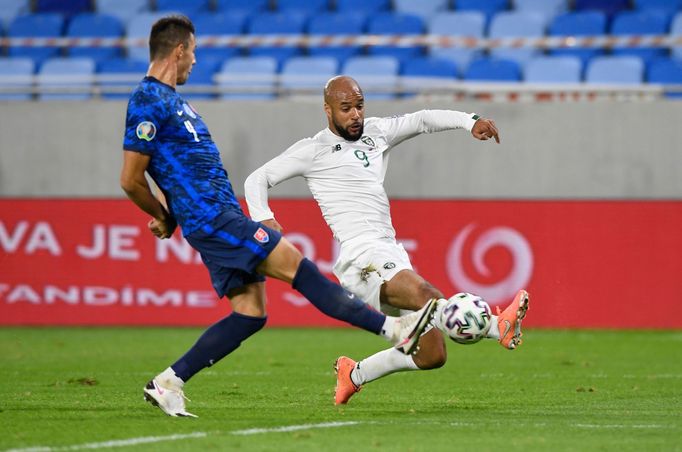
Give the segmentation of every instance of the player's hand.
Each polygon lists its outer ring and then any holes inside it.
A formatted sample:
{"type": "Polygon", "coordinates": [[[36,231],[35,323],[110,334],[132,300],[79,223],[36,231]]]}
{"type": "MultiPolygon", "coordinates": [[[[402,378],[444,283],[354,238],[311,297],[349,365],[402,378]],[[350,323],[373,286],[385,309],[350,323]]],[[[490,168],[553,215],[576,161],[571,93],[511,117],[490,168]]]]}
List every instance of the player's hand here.
{"type": "Polygon", "coordinates": [[[148,222],[148,226],[149,230],[157,237],[161,239],[166,239],[171,237],[177,226],[177,223],[174,218],[169,216],[165,219],[161,220],[154,218],[148,222]]]}
{"type": "Polygon", "coordinates": [[[487,140],[493,137],[497,143],[500,143],[499,134],[494,122],[492,120],[484,118],[479,118],[475,123],[473,127],[471,132],[473,136],[477,139],[482,140],[487,140]]]}
{"type": "Polygon", "coordinates": [[[261,221],[261,224],[271,229],[281,232],[283,231],[283,227],[273,218],[274,219],[270,219],[261,221]]]}

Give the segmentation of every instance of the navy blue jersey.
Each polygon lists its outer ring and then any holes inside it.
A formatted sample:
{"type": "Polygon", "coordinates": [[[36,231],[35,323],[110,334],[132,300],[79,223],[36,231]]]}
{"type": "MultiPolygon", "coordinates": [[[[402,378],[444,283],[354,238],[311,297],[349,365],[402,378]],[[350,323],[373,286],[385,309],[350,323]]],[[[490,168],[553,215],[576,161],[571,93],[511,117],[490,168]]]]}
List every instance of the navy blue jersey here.
{"type": "Polygon", "coordinates": [[[242,212],[222,163],[218,149],[201,117],[173,88],[152,77],[145,77],[131,95],[128,105],[123,149],[144,153],[151,157],[147,172],[161,189],[166,197],[170,212],[180,225],[185,236],[200,228],[223,212],[230,210],[242,212]]]}

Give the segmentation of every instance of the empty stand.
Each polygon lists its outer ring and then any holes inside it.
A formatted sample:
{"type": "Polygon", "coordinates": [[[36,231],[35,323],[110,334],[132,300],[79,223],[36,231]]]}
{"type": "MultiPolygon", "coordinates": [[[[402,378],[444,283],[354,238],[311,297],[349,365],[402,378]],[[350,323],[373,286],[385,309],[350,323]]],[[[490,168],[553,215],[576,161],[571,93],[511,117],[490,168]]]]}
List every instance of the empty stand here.
{"type": "MultiPolygon", "coordinates": [[[[366,15],[362,13],[349,13],[351,12],[339,13],[323,13],[313,15],[310,19],[307,28],[307,32],[311,35],[346,35],[351,37],[365,32],[366,15]]],[[[351,45],[349,46],[321,46],[317,47],[313,46],[308,49],[309,53],[314,56],[331,56],[340,61],[344,61],[348,58],[356,55],[361,52],[361,46],[351,45]]]]}
{"type": "Polygon", "coordinates": [[[395,11],[400,13],[416,15],[422,17],[422,19],[427,20],[437,13],[443,12],[449,8],[449,0],[422,0],[418,1],[412,0],[393,0],[393,3],[395,11]]]}
{"type": "Polygon", "coordinates": [[[133,88],[140,82],[147,72],[148,67],[148,63],[141,60],[134,60],[126,58],[117,58],[100,62],[97,68],[97,74],[100,79],[99,84],[104,99],[127,99],[133,88]]]}
{"type": "Polygon", "coordinates": [[[143,12],[136,15],[128,21],[126,29],[126,38],[140,38],[144,46],[137,46],[129,45],[127,49],[127,54],[129,58],[145,61],[149,61],[149,50],[147,45],[149,33],[154,22],[168,14],[163,12],[143,12]]]}
{"type": "Polygon", "coordinates": [[[390,99],[396,97],[392,92],[398,84],[399,63],[398,59],[390,56],[357,56],[350,58],[345,62],[342,73],[350,76],[357,80],[364,92],[365,98],[378,99],[390,99]]]}
{"type": "MultiPolygon", "coordinates": [[[[368,24],[368,33],[380,35],[388,34],[390,35],[395,34],[416,35],[423,34],[425,30],[424,24],[422,20],[419,16],[401,13],[379,13],[370,18],[368,24]]],[[[372,46],[369,50],[369,55],[384,55],[396,57],[401,61],[405,61],[418,56],[424,53],[423,48],[416,46],[405,47],[387,46],[372,46]]]]}
{"type": "MultiPolygon", "coordinates": [[[[664,12],[652,10],[644,11],[630,11],[617,14],[613,19],[610,31],[612,35],[655,35],[666,34],[668,30],[669,16],[664,12]]],[[[647,61],[657,57],[665,56],[667,53],[667,49],[661,48],[617,48],[613,49],[613,54],[618,55],[632,55],[640,57],[647,61]]]]}
{"type": "Polygon", "coordinates": [[[86,58],[52,58],[45,61],[39,69],[37,80],[38,86],[42,92],[38,95],[40,100],[85,100],[92,97],[91,90],[94,83],[95,65],[94,59],[86,58]],[[49,92],[53,90],[59,92],[49,92]]]}
{"type": "MultiPolygon", "coordinates": [[[[491,21],[489,33],[489,38],[532,37],[540,37],[544,36],[545,28],[545,19],[542,14],[533,12],[526,12],[513,11],[509,12],[501,12],[495,15],[491,21]]],[[[490,56],[494,58],[512,60],[522,65],[534,56],[540,53],[539,49],[529,48],[514,49],[512,48],[501,48],[497,49],[491,49],[490,56]]]]}
{"type": "Polygon", "coordinates": [[[313,91],[319,95],[327,81],[338,73],[339,62],[333,57],[293,57],[286,61],[281,72],[281,87],[286,90],[296,91],[297,90],[304,90],[313,91]]]}
{"type": "Polygon", "coordinates": [[[644,64],[640,58],[633,56],[603,56],[593,58],[588,64],[585,77],[585,81],[589,83],[612,84],[639,84],[643,82],[644,68],[644,64]]]}
{"type": "Polygon", "coordinates": [[[131,18],[140,13],[150,12],[149,0],[95,0],[95,10],[101,14],[112,15],[117,17],[122,20],[125,25],[131,18]]]}
{"type": "MultiPolygon", "coordinates": [[[[229,35],[240,35],[244,32],[246,18],[245,14],[237,13],[223,13],[210,12],[198,14],[192,19],[195,26],[197,38],[208,36],[229,35]]],[[[236,47],[216,46],[210,44],[204,43],[197,47],[195,54],[198,61],[205,59],[226,59],[241,54],[241,49],[236,47]]]]}
{"type": "Polygon", "coordinates": [[[481,58],[471,62],[464,74],[464,80],[487,82],[517,82],[521,80],[521,71],[520,67],[516,62],[509,60],[502,60],[491,58],[481,58]]]}
{"type": "MultiPolygon", "coordinates": [[[[266,12],[253,16],[247,27],[248,33],[252,34],[275,35],[294,35],[303,33],[306,20],[306,16],[297,12],[288,12],[266,12]]],[[[296,47],[272,46],[264,46],[248,49],[251,56],[265,56],[275,58],[280,66],[286,59],[301,54],[301,49],[296,47]]]]}
{"type": "MultiPolygon", "coordinates": [[[[436,35],[447,35],[451,36],[475,38],[479,39],[484,37],[486,20],[485,15],[477,11],[465,11],[463,12],[446,12],[438,14],[430,19],[428,25],[428,33],[436,35]]],[[[430,47],[430,55],[437,58],[444,58],[453,61],[461,72],[467,67],[471,60],[478,58],[482,56],[482,51],[474,49],[459,47],[430,47]]]]}
{"type": "MultiPolygon", "coordinates": [[[[35,64],[32,58],[26,57],[0,57],[0,88],[7,90],[17,89],[29,91],[33,83],[32,77],[35,71],[35,64]]],[[[25,93],[0,92],[0,100],[29,100],[32,96],[29,92],[25,93]]]]}
{"type": "MultiPolygon", "coordinates": [[[[557,16],[549,25],[548,32],[549,36],[597,36],[605,34],[607,29],[607,18],[605,13],[598,11],[586,11],[582,12],[571,12],[557,16]]],[[[593,48],[579,48],[577,49],[550,49],[549,54],[557,56],[575,56],[580,57],[584,64],[588,62],[592,57],[604,54],[603,49],[593,48]]]]}
{"type": "MultiPolygon", "coordinates": [[[[69,23],[67,30],[66,36],[73,37],[120,38],[124,33],[124,29],[122,23],[117,17],[113,16],[95,13],[83,13],[73,17],[69,23]]],[[[69,56],[80,57],[87,57],[92,58],[97,62],[107,59],[122,57],[122,53],[121,49],[114,47],[73,47],[68,50],[69,56]]]]}
{"type": "Polygon", "coordinates": [[[219,96],[223,99],[235,99],[260,100],[271,99],[275,97],[276,77],[278,63],[276,59],[271,57],[262,56],[260,57],[237,57],[227,60],[216,75],[216,81],[219,86],[233,90],[233,92],[226,92],[219,96]]]}
{"type": "Polygon", "coordinates": [[[528,61],[524,67],[523,76],[524,81],[530,83],[579,83],[582,79],[582,62],[578,57],[564,56],[539,56],[528,61]]]}
{"type": "MultiPolygon", "coordinates": [[[[64,25],[64,19],[61,14],[53,13],[40,13],[38,14],[29,14],[16,17],[10,24],[7,35],[11,38],[36,37],[58,37],[62,36],[64,25]]],[[[9,56],[23,56],[33,58],[38,65],[45,59],[59,55],[60,51],[59,47],[26,47],[14,46],[9,48],[9,56]]]]}
{"type": "Polygon", "coordinates": [[[189,1],[185,0],[155,0],[156,11],[170,11],[179,12],[184,14],[190,16],[203,12],[207,12],[210,8],[212,1],[210,0],[193,0],[189,1]]]}
{"type": "Polygon", "coordinates": [[[367,14],[371,14],[383,11],[389,10],[391,6],[390,0],[335,0],[336,10],[340,12],[361,12],[367,14]]]}
{"type": "Polygon", "coordinates": [[[489,21],[496,13],[509,9],[509,0],[457,0],[455,3],[455,10],[468,11],[473,10],[482,12],[489,21]]]}

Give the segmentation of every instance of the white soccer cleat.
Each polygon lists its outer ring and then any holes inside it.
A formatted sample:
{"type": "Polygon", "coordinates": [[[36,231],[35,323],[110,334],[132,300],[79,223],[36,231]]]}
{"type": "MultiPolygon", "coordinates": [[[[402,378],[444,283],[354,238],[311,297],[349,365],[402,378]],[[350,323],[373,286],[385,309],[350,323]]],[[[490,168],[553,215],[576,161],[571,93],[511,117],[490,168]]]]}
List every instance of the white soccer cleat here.
{"type": "Polygon", "coordinates": [[[176,390],[163,387],[159,385],[156,379],[152,379],[144,388],[144,400],[159,408],[166,414],[173,417],[198,417],[186,411],[185,404],[185,400],[189,400],[185,396],[182,390],[176,390]]]}
{"type": "Polygon", "coordinates": [[[419,310],[399,318],[395,325],[394,338],[394,347],[401,352],[405,354],[412,354],[417,351],[419,338],[430,325],[435,311],[438,306],[436,298],[430,300],[419,310]]]}

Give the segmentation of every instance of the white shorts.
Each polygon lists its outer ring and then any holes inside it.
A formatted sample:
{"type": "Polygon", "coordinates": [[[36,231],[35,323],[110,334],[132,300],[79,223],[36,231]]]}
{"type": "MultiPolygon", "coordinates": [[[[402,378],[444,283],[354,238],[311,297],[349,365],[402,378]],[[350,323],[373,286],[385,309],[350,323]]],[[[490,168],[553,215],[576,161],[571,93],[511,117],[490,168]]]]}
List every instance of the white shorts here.
{"type": "Polygon", "coordinates": [[[384,239],[342,248],[338,259],[333,268],[333,272],[345,289],[349,290],[375,309],[381,311],[380,296],[380,290],[383,283],[393,278],[400,270],[413,270],[408,255],[403,246],[392,239],[384,239]]]}

